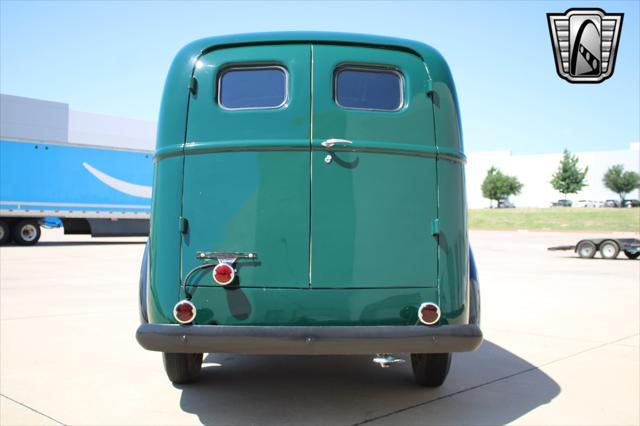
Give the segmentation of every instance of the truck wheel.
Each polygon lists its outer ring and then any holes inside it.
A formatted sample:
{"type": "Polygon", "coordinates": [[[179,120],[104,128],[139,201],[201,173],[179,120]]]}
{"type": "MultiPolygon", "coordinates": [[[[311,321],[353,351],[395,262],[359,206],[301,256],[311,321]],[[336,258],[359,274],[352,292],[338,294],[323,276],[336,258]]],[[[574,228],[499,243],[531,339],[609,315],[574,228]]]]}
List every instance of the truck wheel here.
{"type": "Polygon", "coordinates": [[[603,258],[608,259],[614,259],[618,256],[620,249],[618,245],[615,241],[608,240],[600,244],[600,252],[603,258]]]}
{"type": "Polygon", "coordinates": [[[179,353],[163,353],[163,362],[166,373],[171,382],[175,384],[182,384],[189,383],[195,380],[201,369],[203,357],[202,353],[195,354],[179,353]]]}
{"type": "Polygon", "coordinates": [[[11,238],[10,228],[6,222],[2,220],[0,220],[0,245],[8,244],[10,242],[11,238]]]}
{"type": "Polygon", "coordinates": [[[17,223],[13,226],[13,236],[14,242],[18,245],[28,246],[33,245],[37,243],[41,235],[40,227],[37,220],[24,220],[17,223]]]}
{"type": "Polygon", "coordinates": [[[578,254],[581,258],[593,258],[597,250],[596,245],[591,241],[581,241],[578,245],[576,249],[576,250],[578,254]]]}
{"type": "Polygon", "coordinates": [[[419,384],[426,387],[438,387],[443,384],[448,374],[451,362],[451,353],[428,353],[426,354],[411,354],[411,358],[414,380],[419,384]]]}
{"type": "Polygon", "coordinates": [[[640,252],[632,253],[628,251],[624,251],[624,252],[627,257],[628,258],[633,260],[634,259],[638,259],[636,258],[640,257],[640,252]]]}

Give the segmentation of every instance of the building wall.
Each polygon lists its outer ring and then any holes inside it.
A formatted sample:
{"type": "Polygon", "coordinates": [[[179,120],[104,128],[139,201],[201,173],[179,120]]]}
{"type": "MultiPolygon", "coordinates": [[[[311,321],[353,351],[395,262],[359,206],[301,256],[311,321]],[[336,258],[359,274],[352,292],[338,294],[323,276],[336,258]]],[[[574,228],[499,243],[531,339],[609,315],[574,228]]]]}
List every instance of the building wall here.
{"type": "Polygon", "coordinates": [[[69,136],[68,140],[70,143],[134,149],[151,151],[155,150],[156,126],[154,122],[78,111],[69,110],[69,136]]]}
{"type": "MultiPolygon", "coordinates": [[[[508,175],[516,176],[524,186],[520,195],[509,198],[518,207],[548,207],[554,201],[563,198],[562,194],[553,189],[550,183],[553,174],[557,169],[563,154],[512,155],[510,151],[492,151],[468,153],[467,172],[467,191],[469,208],[482,208],[489,207],[489,200],[483,197],[481,191],[481,185],[490,167],[495,166],[508,175]]],[[[567,195],[568,199],[575,201],[584,199],[589,200],[603,201],[609,199],[619,199],[618,195],[607,189],[602,182],[603,175],[609,167],[615,164],[622,164],[626,170],[640,171],[640,142],[631,143],[628,150],[620,150],[585,152],[572,153],[578,156],[580,167],[588,166],[587,185],[583,190],[576,194],[567,195]]],[[[640,190],[636,190],[626,196],[627,198],[640,199],[640,190]]]]}
{"type": "Polygon", "coordinates": [[[3,138],[14,139],[40,140],[54,142],[67,142],[68,136],[68,115],[69,109],[68,104],[1,94],[0,99],[0,133],[3,138]]]}
{"type": "Polygon", "coordinates": [[[9,140],[27,140],[45,142],[67,143],[115,148],[124,148],[151,151],[155,150],[156,126],[155,122],[70,110],[68,104],[0,94],[0,137],[9,140]]]}

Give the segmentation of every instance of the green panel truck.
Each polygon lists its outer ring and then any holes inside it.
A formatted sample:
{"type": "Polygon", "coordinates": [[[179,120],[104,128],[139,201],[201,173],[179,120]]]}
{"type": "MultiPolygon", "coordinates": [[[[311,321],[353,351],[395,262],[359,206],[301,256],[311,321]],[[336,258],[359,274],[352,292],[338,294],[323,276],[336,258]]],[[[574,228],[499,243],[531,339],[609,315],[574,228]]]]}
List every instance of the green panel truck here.
{"type": "Polygon", "coordinates": [[[482,343],[478,283],[468,241],[463,146],[456,93],[449,68],[440,54],[428,45],[408,40],[355,34],[302,32],[251,34],[215,37],[192,42],[179,52],[170,69],[163,94],[156,149],[150,236],[143,262],[140,281],[140,324],[136,339],[145,349],[163,352],[165,369],[172,383],[185,383],[197,378],[204,353],[281,354],[372,354],[382,366],[404,360],[390,354],[409,354],[416,382],[426,386],[440,386],[448,375],[452,352],[473,351],[482,343]]]}

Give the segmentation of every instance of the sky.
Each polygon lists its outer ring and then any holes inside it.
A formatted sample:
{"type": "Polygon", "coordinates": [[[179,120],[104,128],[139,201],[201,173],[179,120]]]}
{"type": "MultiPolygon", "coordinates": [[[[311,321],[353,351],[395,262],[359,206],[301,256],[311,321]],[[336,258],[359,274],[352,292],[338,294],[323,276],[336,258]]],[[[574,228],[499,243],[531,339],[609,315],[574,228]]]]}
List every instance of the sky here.
{"type": "Polygon", "coordinates": [[[397,1],[309,2],[261,1],[252,2],[92,1],[20,1],[0,0],[0,89],[2,93],[69,103],[71,109],[156,121],[165,77],[173,57],[182,46],[198,38],[228,34],[269,31],[340,31],[392,36],[413,39],[432,45],[442,53],[451,67],[458,92],[466,151],[510,150],[516,154],[559,152],[565,148],[573,152],[618,149],[628,149],[630,143],[640,141],[640,1],[602,1],[596,2],[530,1],[397,1]],[[610,13],[625,13],[614,75],[602,84],[571,84],[559,78],[556,72],[549,34],[546,13],[562,13],[570,7],[599,7],[610,13]]]}

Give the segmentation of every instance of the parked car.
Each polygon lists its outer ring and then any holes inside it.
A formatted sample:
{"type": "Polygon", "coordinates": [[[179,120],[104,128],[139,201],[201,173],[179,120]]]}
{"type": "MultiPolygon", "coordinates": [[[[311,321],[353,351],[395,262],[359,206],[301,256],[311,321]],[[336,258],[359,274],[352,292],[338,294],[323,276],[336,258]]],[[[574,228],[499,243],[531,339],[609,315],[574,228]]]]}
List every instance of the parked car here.
{"type": "Polygon", "coordinates": [[[497,208],[515,208],[515,206],[512,202],[507,199],[501,199],[503,200],[499,200],[497,204],[497,208]]]}
{"type": "Polygon", "coordinates": [[[631,208],[632,207],[640,207],[640,200],[634,199],[626,199],[628,200],[624,200],[624,201],[622,204],[623,207],[631,208]]]}
{"type": "Polygon", "coordinates": [[[620,201],[618,200],[608,199],[610,200],[606,200],[604,204],[605,207],[614,208],[620,207],[620,201]]]}
{"type": "Polygon", "coordinates": [[[572,206],[572,202],[569,200],[565,199],[561,199],[557,201],[552,203],[552,207],[570,207],[572,206]]]}
{"type": "Polygon", "coordinates": [[[598,207],[598,203],[596,201],[590,200],[580,200],[574,203],[573,203],[572,207],[580,207],[593,208],[598,207]]]}
{"type": "Polygon", "coordinates": [[[404,360],[391,354],[409,353],[416,382],[426,386],[440,386],[448,374],[452,352],[474,351],[481,343],[478,282],[466,232],[465,166],[455,88],[447,63],[435,49],[418,42],[383,37],[326,33],[264,33],[202,39],[183,48],[171,65],[161,102],[153,188],[152,228],[140,275],[140,324],[135,337],[145,349],[163,352],[165,372],[174,384],[193,381],[200,371],[204,353],[281,354],[378,354],[373,360],[384,367],[404,360]]]}

